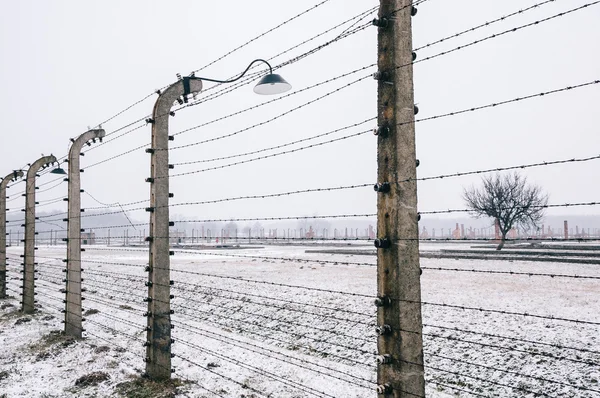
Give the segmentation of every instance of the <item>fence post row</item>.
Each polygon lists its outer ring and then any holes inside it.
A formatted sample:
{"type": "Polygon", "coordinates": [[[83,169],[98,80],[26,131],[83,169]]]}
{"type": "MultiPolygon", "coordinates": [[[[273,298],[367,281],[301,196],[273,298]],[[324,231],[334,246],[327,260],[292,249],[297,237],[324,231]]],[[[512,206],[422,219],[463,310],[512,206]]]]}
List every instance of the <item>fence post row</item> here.
{"type": "Polygon", "coordinates": [[[34,312],[34,306],[35,284],[34,286],[35,274],[35,244],[36,228],[35,224],[36,220],[35,211],[35,191],[37,187],[35,186],[37,173],[42,167],[48,166],[58,161],[54,155],[44,156],[34,162],[28,169],[26,179],[26,192],[24,195],[26,198],[25,218],[24,255],[24,266],[22,300],[22,311],[29,314],[34,312]]]}
{"type": "Polygon", "coordinates": [[[68,196],[67,241],[67,263],[66,284],[65,335],[81,338],[83,330],[82,324],[81,285],[81,231],[81,207],[80,156],[83,145],[91,140],[100,139],[105,136],[105,131],[101,129],[87,131],[74,140],[69,151],[68,161],[69,165],[68,170],[68,196]]]}
{"type": "Polygon", "coordinates": [[[423,359],[420,277],[418,238],[417,188],[415,179],[417,163],[416,159],[414,117],[415,112],[412,69],[413,54],[412,47],[411,17],[413,13],[412,0],[380,0],[379,17],[374,22],[378,27],[378,71],[374,76],[378,81],[378,127],[376,131],[378,143],[378,183],[374,186],[377,192],[377,229],[378,237],[375,241],[377,252],[378,297],[375,303],[378,307],[377,319],[378,345],[378,393],[387,396],[406,398],[425,395],[423,359]],[[410,177],[411,182],[401,182],[410,177]]]}
{"type": "Polygon", "coordinates": [[[166,88],[159,96],[154,107],[152,119],[147,120],[152,123],[152,147],[146,150],[151,155],[151,177],[146,180],[150,183],[150,207],[146,209],[150,214],[149,250],[148,283],[148,296],[146,356],[146,374],[153,379],[169,379],[171,375],[171,340],[170,277],[170,267],[169,234],[169,198],[174,196],[169,191],[169,180],[168,143],[173,138],[168,135],[168,125],[171,107],[176,100],[183,96],[201,91],[202,85],[201,80],[185,78],[166,88]]]}
{"type": "Polygon", "coordinates": [[[6,238],[7,235],[6,230],[6,211],[7,213],[6,204],[6,198],[7,200],[6,192],[9,182],[14,181],[24,176],[24,173],[20,170],[16,170],[5,177],[0,183],[0,299],[3,299],[7,297],[7,265],[6,238]]]}

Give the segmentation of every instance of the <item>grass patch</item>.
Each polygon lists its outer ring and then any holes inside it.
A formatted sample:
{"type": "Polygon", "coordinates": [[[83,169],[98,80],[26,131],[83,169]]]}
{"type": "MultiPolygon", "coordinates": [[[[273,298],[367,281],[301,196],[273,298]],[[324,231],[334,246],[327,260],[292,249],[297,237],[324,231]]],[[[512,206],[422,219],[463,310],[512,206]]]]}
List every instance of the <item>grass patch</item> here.
{"type": "Polygon", "coordinates": [[[91,386],[96,386],[102,382],[106,381],[110,379],[110,377],[107,373],[103,372],[92,372],[77,379],[75,383],[76,386],[83,388],[91,386]]]}
{"type": "Polygon", "coordinates": [[[8,307],[4,310],[9,310],[1,315],[0,316],[0,322],[9,322],[15,319],[16,318],[21,318],[26,316],[30,317],[34,314],[28,314],[26,315],[22,312],[15,306],[11,306],[13,307],[8,307]]]}
{"type": "Polygon", "coordinates": [[[49,358],[51,355],[60,352],[64,348],[69,346],[75,343],[75,339],[71,336],[67,336],[61,331],[55,330],[45,335],[39,340],[33,343],[28,346],[29,351],[33,353],[37,353],[37,359],[41,360],[49,358]]]}
{"type": "Polygon", "coordinates": [[[32,319],[27,317],[23,317],[16,320],[15,325],[20,325],[24,323],[31,322],[32,319]]]}
{"type": "Polygon", "coordinates": [[[177,388],[183,385],[183,382],[179,379],[170,379],[163,382],[156,382],[146,378],[136,376],[133,380],[121,383],[116,386],[116,391],[120,396],[128,398],[171,398],[176,396],[177,392],[177,388]]]}

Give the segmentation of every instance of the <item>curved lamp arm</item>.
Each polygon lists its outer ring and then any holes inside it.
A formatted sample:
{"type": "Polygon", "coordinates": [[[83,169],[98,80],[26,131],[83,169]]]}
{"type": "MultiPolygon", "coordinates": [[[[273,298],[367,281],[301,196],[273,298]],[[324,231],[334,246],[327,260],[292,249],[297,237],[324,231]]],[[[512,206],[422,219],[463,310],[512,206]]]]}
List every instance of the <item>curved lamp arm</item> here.
{"type": "Polygon", "coordinates": [[[258,94],[265,95],[280,94],[291,89],[292,87],[282,76],[273,73],[273,70],[270,64],[264,59],[254,59],[240,75],[234,78],[226,80],[221,80],[197,77],[193,73],[189,76],[183,78],[184,94],[183,93],[184,100],[187,104],[187,95],[191,93],[190,85],[190,81],[208,81],[218,83],[232,83],[242,78],[255,63],[260,62],[265,63],[269,68],[269,73],[261,78],[254,88],[254,92],[258,94]]]}
{"type": "Polygon", "coordinates": [[[255,59],[255,60],[251,62],[245,70],[237,77],[232,79],[226,80],[219,80],[200,77],[196,77],[193,73],[190,77],[190,78],[219,83],[231,83],[236,81],[242,78],[255,63],[260,62],[265,63],[269,68],[269,74],[273,73],[271,65],[265,60],[261,59],[255,59]]]}

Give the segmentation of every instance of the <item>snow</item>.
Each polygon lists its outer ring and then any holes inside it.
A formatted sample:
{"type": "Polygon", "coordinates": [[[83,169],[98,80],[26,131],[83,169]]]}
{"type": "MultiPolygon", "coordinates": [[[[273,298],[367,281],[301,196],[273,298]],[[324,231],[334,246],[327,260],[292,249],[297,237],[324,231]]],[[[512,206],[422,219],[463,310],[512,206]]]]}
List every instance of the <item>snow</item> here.
{"type": "MultiPolygon", "coordinates": [[[[376,273],[374,256],[304,253],[311,246],[265,246],[261,249],[218,250],[178,253],[172,257],[173,330],[174,376],[186,381],[179,391],[188,397],[332,397],[355,398],[375,397],[376,373],[374,358],[376,351],[375,319],[376,273]],[[234,257],[239,255],[337,261],[341,264],[258,259],[234,257]],[[303,289],[284,285],[312,287],[323,290],[303,289]],[[354,292],[350,295],[323,291],[354,292]],[[365,265],[342,265],[343,261],[365,265]]],[[[36,254],[39,267],[37,298],[41,307],[29,322],[14,324],[25,316],[13,313],[15,306],[0,310],[0,372],[9,372],[6,378],[0,377],[0,397],[44,397],[115,396],[115,386],[144,371],[145,342],[146,278],[147,249],[141,248],[114,248],[87,246],[83,258],[85,295],[84,310],[95,309],[100,312],[86,316],[84,339],[63,347],[60,342],[42,350],[29,348],[52,331],[61,329],[62,289],[64,246],[40,247],[36,254]],[[106,371],[111,379],[96,386],[75,387],[77,378],[95,371],[106,371]]],[[[434,384],[438,383],[487,396],[514,396],[533,397],[535,392],[555,397],[600,397],[600,351],[598,341],[600,326],[596,325],[469,310],[423,304],[424,346],[428,397],[472,396],[465,392],[434,384]]],[[[483,308],[600,322],[600,282],[593,279],[574,279],[424,270],[422,277],[422,302],[483,308]]],[[[598,265],[489,260],[421,259],[421,266],[600,276],[598,265]]],[[[9,274],[17,278],[20,247],[10,247],[9,274]]],[[[431,250],[463,246],[430,243],[431,250]]],[[[18,288],[18,280],[10,280],[12,296],[18,288]]],[[[19,306],[17,298],[1,301],[19,306]]],[[[420,247],[429,251],[427,242],[420,247]]]]}

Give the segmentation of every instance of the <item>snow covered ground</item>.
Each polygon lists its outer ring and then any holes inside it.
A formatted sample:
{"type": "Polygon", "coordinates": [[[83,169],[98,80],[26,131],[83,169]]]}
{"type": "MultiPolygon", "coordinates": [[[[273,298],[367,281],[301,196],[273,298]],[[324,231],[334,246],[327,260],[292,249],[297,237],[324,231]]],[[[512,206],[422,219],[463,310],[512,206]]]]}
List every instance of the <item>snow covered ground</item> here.
{"type": "MultiPolygon", "coordinates": [[[[176,390],[185,397],[330,397],[356,398],[375,397],[376,371],[374,357],[376,353],[375,316],[376,276],[375,257],[308,253],[304,246],[267,246],[262,249],[197,251],[178,251],[172,258],[173,329],[174,374],[184,382],[176,390]],[[291,258],[312,260],[303,263],[284,260],[291,258]]],[[[534,397],[600,397],[600,325],[600,291],[600,280],[445,271],[425,269],[422,276],[425,367],[428,397],[471,396],[534,397]],[[457,308],[443,304],[549,316],[593,322],[586,323],[457,308]]],[[[9,247],[12,299],[0,301],[0,397],[97,397],[114,395],[144,370],[145,316],[147,249],[88,246],[83,256],[86,319],[84,340],[75,342],[51,332],[62,329],[63,287],[64,247],[52,246],[36,250],[39,274],[37,284],[39,312],[30,317],[18,313],[18,272],[22,247],[9,247]],[[94,372],[106,372],[106,381],[84,382],[79,379],[94,372]]],[[[421,259],[422,267],[512,271],[551,274],[600,276],[598,265],[441,259],[421,259]]],[[[444,244],[430,244],[439,250],[444,244]]]]}

